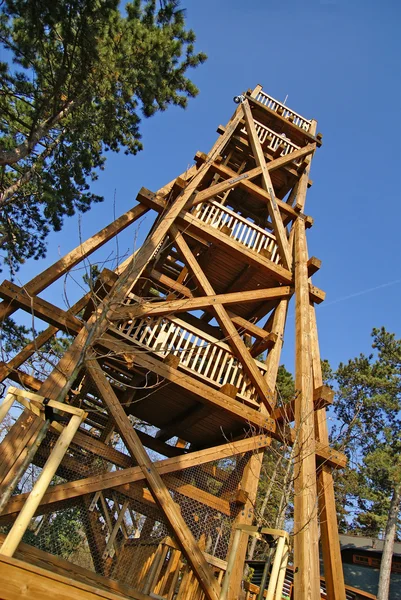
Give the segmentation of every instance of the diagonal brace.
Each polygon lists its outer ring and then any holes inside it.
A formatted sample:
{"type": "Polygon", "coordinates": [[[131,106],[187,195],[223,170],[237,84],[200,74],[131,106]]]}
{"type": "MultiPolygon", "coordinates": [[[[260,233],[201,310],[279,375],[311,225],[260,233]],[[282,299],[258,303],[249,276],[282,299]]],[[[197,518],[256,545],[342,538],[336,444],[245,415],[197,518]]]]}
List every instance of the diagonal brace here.
{"type": "MultiPolygon", "coordinates": [[[[241,361],[244,369],[250,378],[256,389],[262,401],[266,406],[270,413],[274,406],[274,398],[270,388],[267,384],[250,354],[242,339],[238,334],[237,330],[223,305],[219,304],[214,304],[213,309],[220,324],[236,357],[241,361]]],[[[214,290],[182,235],[177,227],[173,226],[170,230],[175,239],[177,246],[194,277],[200,290],[206,295],[215,295],[214,290]]]]}

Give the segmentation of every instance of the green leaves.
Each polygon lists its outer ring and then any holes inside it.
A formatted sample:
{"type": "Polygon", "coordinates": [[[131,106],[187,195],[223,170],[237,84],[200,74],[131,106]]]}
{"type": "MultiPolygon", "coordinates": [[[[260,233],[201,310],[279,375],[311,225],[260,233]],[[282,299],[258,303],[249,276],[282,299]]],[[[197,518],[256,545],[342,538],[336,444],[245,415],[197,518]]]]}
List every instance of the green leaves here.
{"type": "Polygon", "coordinates": [[[172,104],[186,108],[188,98],[198,94],[196,86],[186,76],[187,70],[204,62],[206,55],[194,53],[195,33],[185,29],[185,15],[176,0],[165,1],[158,10],[155,2],[134,1],[125,6],[126,14],[121,15],[117,0],[5,0],[0,19],[0,42],[10,57],[9,63],[0,63],[0,112],[4,116],[0,123],[0,243],[5,261],[13,271],[27,258],[45,256],[45,239],[51,229],[60,230],[64,217],[88,210],[93,203],[103,199],[90,192],[90,183],[104,167],[106,150],[135,154],[142,149],[140,130],[141,115],[148,117],[172,104]]]}

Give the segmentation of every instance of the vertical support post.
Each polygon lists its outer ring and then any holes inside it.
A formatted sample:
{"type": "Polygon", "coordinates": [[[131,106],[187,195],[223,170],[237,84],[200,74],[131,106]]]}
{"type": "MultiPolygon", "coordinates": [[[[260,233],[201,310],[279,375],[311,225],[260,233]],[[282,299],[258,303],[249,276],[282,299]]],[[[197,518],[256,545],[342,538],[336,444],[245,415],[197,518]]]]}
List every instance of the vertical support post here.
{"type": "MultiPolygon", "coordinates": [[[[318,471],[318,497],[322,551],[327,594],[328,600],[345,600],[346,596],[340,548],[332,471],[328,465],[321,465],[318,471]]],[[[320,387],[323,383],[317,332],[315,308],[311,303],[310,310],[311,342],[314,384],[315,388],[320,387]]],[[[323,408],[315,412],[316,439],[325,445],[329,445],[329,440],[326,413],[327,409],[323,408]]]]}
{"type": "Polygon", "coordinates": [[[0,549],[0,554],[7,556],[12,557],[18,546],[47,489],[63,458],[86,413],[82,412],[82,415],[72,415],[69,423],[65,428],[57,441],[51,454],[46,462],[40,475],[8,535],[0,549]]]}
{"type": "Polygon", "coordinates": [[[5,418],[9,411],[14,401],[14,396],[11,394],[7,394],[2,403],[0,406],[0,423],[5,418]]]}
{"type": "Polygon", "coordinates": [[[267,593],[266,600],[273,600],[276,588],[277,590],[278,579],[283,558],[286,542],[285,536],[281,536],[278,540],[275,555],[271,572],[269,582],[267,593]]]}
{"type": "Polygon", "coordinates": [[[312,365],[310,343],[309,293],[307,265],[307,245],[304,219],[300,216],[295,223],[295,298],[296,350],[295,379],[296,394],[295,401],[295,433],[296,437],[294,467],[294,583],[297,600],[320,600],[320,584],[317,509],[316,502],[317,496],[314,419],[312,365]]]}
{"type": "Polygon", "coordinates": [[[248,534],[244,533],[239,527],[235,531],[229,555],[227,563],[227,567],[223,581],[219,600],[227,600],[230,587],[230,583],[233,573],[234,568],[236,564],[236,557],[239,547],[241,541],[241,537],[244,536],[248,539],[248,534]]]}
{"type": "Polygon", "coordinates": [[[282,592],[284,584],[289,555],[289,548],[288,543],[286,543],[284,549],[280,570],[278,575],[276,591],[275,600],[282,600],[282,592]]]}
{"type": "MultiPolygon", "coordinates": [[[[253,507],[256,501],[257,492],[264,452],[260,452],[252,455],[245,468],[240,487],[248,492],[248,500],[246,505],[237,518],[237,523],[246,524],[251,524],[254,518],[253,507]]],[[[266,361],[267,370],[265,376],[265,378],[270,389],[274,390],[275,386],[282,348],[288,304],[288,298],[283,298],[280,302],[275,311],[273,322],[272,331],[277,333],[278,337],[275,345],[269,352],[266,361]]],[[[236,600],[238,596],[243,575],[243,567],[246,556],[248,544],[248,536],[243,535],[236,554],[236,564],[233,575],[230,581],[229,600],[236,600]]],[[[262,404],[261,411],[266,412],[266,409],[262,404]]]]}

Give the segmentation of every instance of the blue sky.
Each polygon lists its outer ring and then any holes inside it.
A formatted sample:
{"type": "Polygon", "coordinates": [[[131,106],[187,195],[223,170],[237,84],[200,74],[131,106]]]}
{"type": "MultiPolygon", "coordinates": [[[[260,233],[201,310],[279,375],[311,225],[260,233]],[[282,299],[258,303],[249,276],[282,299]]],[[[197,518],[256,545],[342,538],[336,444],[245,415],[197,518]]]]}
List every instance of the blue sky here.
{"type": "MultiPolygon", "coordinates": [[[[18,281],[25,282],[78,243],[80,227],[82,238],[88,237],[133,205],[141,185],[155,190],[187,168],[197,150],[208,151],[216,137],[216,127],[227,122],[234,109],[233,96],[261,82],[266,92],[282,101],[288,95],[287,105],[304,116],[318,120],[318,131],[323,132],[323,145],[314,158],[311,175],[314,184],[308,194],[306,212],[314,218],[315,224],[309,232],[309,253],[323,260],[322,270],[314,277],[314,283],[327,292],[326,302],[317,308],[321,353],[335,367],[341,361],[370,350],[370,332],[373,326],[384,326],[401,337],[400,301],[401,285],[400,249],[400,194],[399,190],[401,122],[400,34],[401,4],[395,0],[290,0],[286,2],[223,0],[182,0],[189,24],[197,33],[197,48],[208,53],[208,61],[190,75],[201,90],[199,96],[190,102],[186,111],[173,108],[142,123],[144,151],[136,157],[110,155],[105,169],[95,186],[95,191],[105,196],[105,201],[78,219],[68,219],[62,232],[51,236],[47,260],[27,263],[18,275],[18,281]]],[[[141,226],[120,236],[119,249],[121,254],[134,243],[138,245],[147,231],[150,222],[147,218],[141,226]]],[[[282,361],[292,370],[294,359],[293,333],[294,319],[290,309],[282,361]]],[[[62,292],[60,287],[43,295],[60,305],[62,292]]],[[[110,254],[104,250],[98,255],[104,260],[110,254]]]]}

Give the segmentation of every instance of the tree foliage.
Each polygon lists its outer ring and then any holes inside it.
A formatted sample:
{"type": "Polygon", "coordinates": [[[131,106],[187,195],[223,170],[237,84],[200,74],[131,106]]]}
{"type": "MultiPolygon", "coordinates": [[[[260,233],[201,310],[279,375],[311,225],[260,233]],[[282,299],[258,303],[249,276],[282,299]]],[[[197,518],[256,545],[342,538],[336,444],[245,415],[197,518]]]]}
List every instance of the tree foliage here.
{"type": "MultiPolygon", "coordinates": [[[[395,537],[400,534],[401,486],[401,340],[396,340],[395,335],[382,328],[372,330],[374,352],[368,356],[363,354],[340,365],[335,375],[338,386],[337,398],[335,407],[337,418],[341,421],[337,427],[338,441],[343,442],[350,460],[350,466],[338,479],[343,492],[342,502],[352,506],[355,511],[349,527],[362,534],[378,537],[384,534],[384,546],[379,585],[378,598],[382,600],[388,599],[392,551],[395,537]]],[[[344,522],[345,515],[342,508],[340,516],[344,522]]]]}
{"type": "Polygon", "coordinates": [[[28,257],[40,258],[45,255],[45,239],[51,229],[60,230],[64,217],[88,210],[92,203],[103,199],[91,191],[90,184],[104,166],[106,152],[124,150],[126,154],[135,154],[141,149],[140,116],[148,117],[172,104],[185,107],[189,97],[196,96],[198,89],[185,74],[205,60],[205,55],[194,51],[195,34],[186,28],[184,11],[179,9],[179,0],[167,0],[158,6],[155,0],[135,0],[125,5],[125,14],[120,13],[118,0],[5,0],[1,4],[0,25],[0,42],[9,60],[0,64],[0,244],[5,262],[14,269],[28,257]]]}

